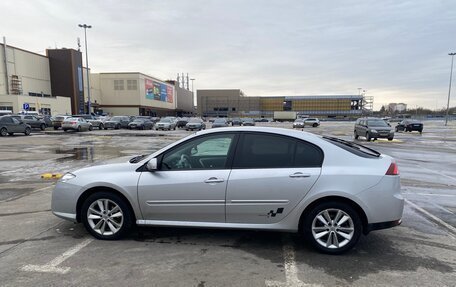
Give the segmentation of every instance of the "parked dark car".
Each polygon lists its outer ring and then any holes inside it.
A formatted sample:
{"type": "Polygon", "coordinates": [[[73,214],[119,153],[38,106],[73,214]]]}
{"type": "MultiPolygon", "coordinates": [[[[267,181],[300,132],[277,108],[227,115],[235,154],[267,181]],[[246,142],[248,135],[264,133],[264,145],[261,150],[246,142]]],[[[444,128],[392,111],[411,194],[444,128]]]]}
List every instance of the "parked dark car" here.
{"type": "Polygon", "coordinates": [[[234,118],[231,120],[231,124],[232,126],[239,125],[237,126],[242,126],[242,122],[240,118],[234,118]]]}
{"type": "Polygon", "coordinates": [[[23,121],[26,124],[30,125],[31,128],[34,128],[44,130],[46,129],[46,124],[44,120],[39,119],[35,116],[31,115],[12,115],[12,117],[13,117],[19,121],[23,121]]]}
{"type": "Polygon", "coordinates": [[[136,117],[135,120],[129,123],[128,126],[129,129],[138,129],[142,130],[149,129],[149,130],[153,128],[154,124],[151,120],[146,118],[136,117]]]}
{"type": "Polygon", "coordinates": [[[423,129],[423,123],[419,122],[421,121],[411,119],[407,119],[400,122],[400,123],[396,125],[395,130],[396,132],[403,131],[408,132],[417,131],[420,133],[422,133],[423,129]]]}
{"type": "Polygon", "coordinates": [[[185,117],[181,118],[178,118],[177,123],[177,128],[182,128],[186,127],[186,125],[189,121],[189,119],[185,117]]]}
{"type": "Polygon", "coordinates": [[[129,116],[115,116],[104,122],[104,128],[105,130],[109,128],[113,129],[128,128],[128,126],[131,121],[129,116]]]}
{"type": "Polygon", "coordinates": [[[27,124],[22,121],[17,119],[12,116],[1,116],[0,119],[0,135],[3,136],[12,135],[15,133],[23,133],[26,135],[30,135],[31,131],[31,126],[27,124]]]}
{"type": "Polygon", "coordinates": [[[226,118],[217,118],[213,120],[212,128],[225,127],[229,126],[228,125],[226,118]]]}
{"type": "Polygon", "coordinates": [[[45,122],[46,126],[47,127],[51,127],[52,125],[52,116],[48,115],[43,115],[41,119],[45,122]]]}
{"type": "Polygon", "coordinates": [[[199,118],[191,118],[188,122],[185,127],[187,131],[190,130],[204,130],[206,127],[205,123],[199,118]]]}
{"type": "Polygon", "coordinates": [[[247,118],[243,119],[243,126],[255,126],[255,121],[251,118],[247,118]]]}
{"type": "Polygon", "coordinates": [[[378,138],[386,138],[390,141],[392,141],[394,137],[394,131],[388,123],[383,120],[379,118],[364,118],[359,118],[356,122],[354,128],[354,138],[357,139],[361,136],[365,137],[368,142],[372,139],[376,140],[378,138]]]}

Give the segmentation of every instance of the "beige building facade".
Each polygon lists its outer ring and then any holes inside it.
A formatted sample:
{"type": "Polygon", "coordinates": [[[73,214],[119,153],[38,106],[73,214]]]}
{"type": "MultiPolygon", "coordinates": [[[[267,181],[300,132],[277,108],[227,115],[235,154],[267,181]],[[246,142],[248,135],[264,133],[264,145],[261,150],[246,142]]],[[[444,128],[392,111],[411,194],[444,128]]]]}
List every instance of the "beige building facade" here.
{"type": "Polygon", "coordinates": [[[24,111],[24,107],[28,105],[28,111],[35,111],[40,113],[53,115],[71,113],[71,103],[69,98],[63,97],[57,97],[52,94],[50,72],[49,60],[46,56],[35,53],[14,47],[0,44],[0,110],[8,110],[15,114],[24,111]]]}
{"type": "Polygon", "coordinates": [[[96,100],[97,108],[102,111],[113,115],[150,115],[155,116],[170,115],[175,113],[176,105],[176,93],[174,85],[165,82],[141,73],[133,72],[135,73],[105,73],[91,74],[90,78],[91,94],[91,101],[94,105],[96,100]]]}

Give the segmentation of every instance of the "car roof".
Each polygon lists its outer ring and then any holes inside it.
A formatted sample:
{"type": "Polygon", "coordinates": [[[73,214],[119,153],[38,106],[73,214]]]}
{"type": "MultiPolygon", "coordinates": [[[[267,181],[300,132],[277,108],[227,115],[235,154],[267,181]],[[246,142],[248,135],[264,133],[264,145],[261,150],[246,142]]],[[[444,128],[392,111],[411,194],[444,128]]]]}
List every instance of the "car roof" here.
{"type": "Polygon", "coordinates": [[[236,132],[258,132],[290,136],[302,139],[312,139],[310,140],[320,139],[320,137],[312,133],[282,128],[270,127],[260,127],[254,126],[250,127],[246,127],[240,126],[242,127],[231,127],[212,129],[207,130],[199,131],[195,134],[199,135],[215,133],[235,131],[236,132]]]}

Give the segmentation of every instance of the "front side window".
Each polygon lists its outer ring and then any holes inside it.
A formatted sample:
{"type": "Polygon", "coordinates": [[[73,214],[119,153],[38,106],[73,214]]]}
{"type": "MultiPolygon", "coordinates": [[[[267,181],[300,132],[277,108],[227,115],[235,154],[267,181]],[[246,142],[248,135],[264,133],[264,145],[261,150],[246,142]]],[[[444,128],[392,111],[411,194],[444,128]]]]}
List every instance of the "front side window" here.
{"type": "Polygon", "coordinates": [[[181,170],[204,169],[223,169],[227,168],[227,163],[229,152],[233,145],[235,134],[224,134],[222,135],[211,135],[193,139],[179,146],[164,154],[161,163],[161,170],[181,170]]]}
{"type": "Polygon", "coordinates": [[[295,146],[295,139],[280,136],[257,134],[245,134],[243,137],[237,150],[233,164],[233,168],[278,168],[293,167],[293,157],[295,146]]]}

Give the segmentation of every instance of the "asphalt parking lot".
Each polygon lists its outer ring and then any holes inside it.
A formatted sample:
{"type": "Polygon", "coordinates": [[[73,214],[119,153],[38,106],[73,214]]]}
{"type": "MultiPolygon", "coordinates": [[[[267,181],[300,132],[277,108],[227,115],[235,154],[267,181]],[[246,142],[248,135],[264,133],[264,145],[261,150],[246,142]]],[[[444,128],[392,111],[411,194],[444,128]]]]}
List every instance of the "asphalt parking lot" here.
{"type": "MultiPolygon", "coordinates": [[[[308,246],[299,235],[268,232],[171,228],[143,228],[121,241],[99,241],[91,238],[80,223],[76,225],[53,216],[50,211],[50,198],[54,181],[40,179],[42,173],[62,173],[84,166],[103,163],[118,157],[152,152],[190,133],[183,130],[164,132],[150,131],[106,130],[78,133],[65,133],[58,131],[34,132],[32,136],[0,137],[0,286],[105,286],[115,284],[119,286],[359,286],[456,286],[456,123],[452,121],[447,128],[439,121],[424,121],[425,129],[423,133],[396,133],[394,141],[381,140],[373,142],[360,142],[396,158],[400,168],[402,188],[406,202],[402,226],[374,232],[362,237],[356,248],[343,255],[333,256],[319,254],[308,246]]],[[[303,129],[310,132],[352,139],[353,122],[323,122],[320,127],[303,129]]],[[[291,127],[291,124],[262,123],[258,125],[291,127]]]]}

